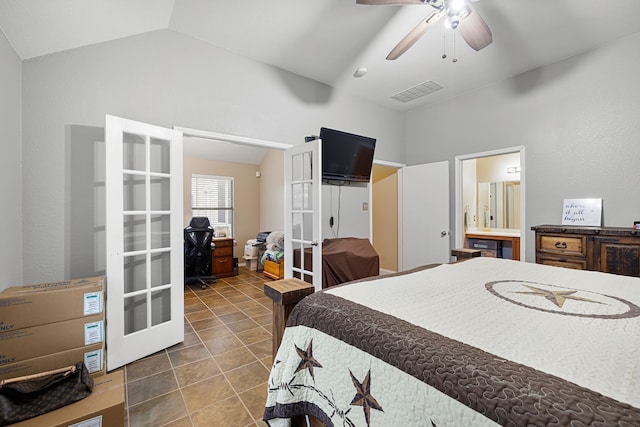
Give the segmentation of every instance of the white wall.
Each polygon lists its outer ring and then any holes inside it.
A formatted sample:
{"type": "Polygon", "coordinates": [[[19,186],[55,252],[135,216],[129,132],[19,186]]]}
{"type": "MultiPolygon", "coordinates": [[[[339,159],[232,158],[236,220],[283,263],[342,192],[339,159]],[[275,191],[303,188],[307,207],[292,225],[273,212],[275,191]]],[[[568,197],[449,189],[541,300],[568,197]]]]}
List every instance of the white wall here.
{"type": "Polygon", "coordinates": [[[325,184],[322,185],[322,239],[347,237],[370,238],[370,215],[368,210],[363,210],[363,203],[369,203],[369,189],[367,185],[362,183],[353,183],[340,186],[325,184]],[[330,218],[334,217],[334,227],[330,229],[330,218]]]}
{"type": "Polygon", "coordinates": [[[520,167],[520,152],[499,155],[480,158],[476,159],[476,181],[479,183],[500,182],[507,181],[520,181],[520,173],[508,173],[506,169],[513,167],[520,167]]]}
{"type": "Polygon", "coordinates": [[[278,150],[269,150],[263,161],[260,165],[261,178],[260,179],[260,231],[284,231],[284,151],[278,150]]]}
{"type": "Polygon", "coordinates": [[[66,222],[69,195],[64,171],[72,166],[66,143],[67,125],[104,126],[105,113],[169,127],[174,125],[295,144],[303,143],[305,135],[317,133],[322,125],[377,137],[376,158],[399,162],[404,161],[404,146],[395,142],[404,140],[404,115],[340,93],[326,85],[253,61],[169,30],[162,30],[32,59],[23,63],[23,130],[24,186],[23,205],[25,229],[23,258],[39,261],[24,268],[24,281],[58,280],[69,274],[68,242],[69,227],[66,222]]]}
{"type": "MultiPolygon", "coordinates": [[[[463,225],[463,231],[465,226],[471,228],[478,226],[482,218],[479,218],[477,198],[478,200],[477,189],[477,159],[469,159],[462,162],[463,175],[462,180],[462,195],[463,199],[460,213],[463,222],[466,221],[463,225]]],[[[453,225],[452,229],[456,229],[453,225]]]]}
{"type": "MultiPolygon", "coordinates": [[[[453,161],[455,156],[521,145],[526,147],[525,169],[526,183],[526,223],[527,235],[526,260],[534,261],[534,241],[530,226],[547,223],[556,224],[561,221],[561,206],[564,198],[603,198],[604,225],[613,226],[630,226],[640,218],[640,199],[634,190],[640,180],[639,155],[640,125],[640,80],[637,76],[640,68],[640,32],[593,51],[521,75],[438,104],[413,111],[407,114],[406,159],[413,164],[445,160],[453,161]]],[[[451,173],[451,190],[453,195],[454,179],[451,173]]]]}
{"type": "MultiPolygon", "coordinates": [[[[2,129],[2,137],[0,161],[0,198],[2,205],[0,212],[0,291],[8,286],[21,284],[23,280],[22,241],[22,187],[21,164],[21,80],[21,61],[7,40],[2,32],[0,32],[0,129],[2,129]]],[[[31,260],[28,264],[32,264],[36,260],[31,260]]]]}

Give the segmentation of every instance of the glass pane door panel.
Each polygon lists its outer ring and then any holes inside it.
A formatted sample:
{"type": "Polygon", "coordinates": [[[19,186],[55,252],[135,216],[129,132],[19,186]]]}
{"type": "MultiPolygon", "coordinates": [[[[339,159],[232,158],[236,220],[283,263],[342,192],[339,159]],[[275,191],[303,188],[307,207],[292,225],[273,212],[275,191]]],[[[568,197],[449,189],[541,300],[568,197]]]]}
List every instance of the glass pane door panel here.
{"type": "Polygon", "coordinates": [[[291,182],[296,182],[301,181],[303,177],[302,162],[302,156],[299,154],[297,154],[292,156],[292,172],[291,170],[292,177],[291,182]]]}
{"type": "Polygon", "coordinates": [[[151,249],[155,249],[166,248],[170,247],[171,242],[170,237],[170,221],[171,217],[170,214],[162,215],[154,215],[149,216],[151,217],[151,249]]]}
{"type": "Polygon", "coordinates": [[[307,182],[303,184],[303,209],[305,210],[309,210],[313,208],[313,203],[312,183],[308,182],[307,182]]]}
{"type": "Polygon", "coordinates": [[[147,328],[147,307],[146,294],[144,295],[139,295],[131,297],[125,297],[124,302],[124,331],[126,335],[143,330],[147,328]]]}
{"type": "Polygon", "coordinates": [[[163,289],[156,292],[151,293],[151,315],[152,327],[160,324],[171,320],[170,314],[171,312],[171,298],[170,289],[163,289]]]}
{"type": "Polygon", "coordinates": [[[303,221],[302,214],[298,212],[294,212],[293,214],[292,212],[292,240],[301,240],[302,238],[302,227],[303,221]]]}
{"type": "Polygon", "coordinates": [[[150,204],[151,202],[150,210],[155,211],[166,211],[170,210],[170,178],[160,177],[151,177],[150,187],[150,204]]]}
{"type": "Polygon", "coordinates": [[[304,246],[301,242],[297,241],[299,242],[294,241],[292,243],[294,255],[294,259],[296,262],[294,265],[299,268],[309,268],[309,266],[305,265],[304,258],[300,259],[301,254],[303,253],[304,246]]]}
{"type": "Polygon", "coordinates": [[[302,214],[303,218],[302,225],[302,240],[309,241],[313,240],[313,214],[310,212],[306,212],[302,214]]]}
{"type": "Polygon", "coordinates": [[[151,138],[150,143],[150,171],[158,173],[170,173],[170,141],[161,139],[151,138]]]}
{"type": "Polygon", "coordinates": [[[123,230],[124,238],[124,252],[128,252],[144,250],[146,249],[146,216],[142,215],[125,215],[124,218],[123,230]]]}
{"type": "Polygon", "coordinates": [[[124,256],[124,294],[146,289],[146,255],[138,255],[134,256],[124,256]]]}
{"type": "Polygon", "coordinates": [[[305,152],[304,154],[303,152],[302,165],[302,174],[303,180],[311,180],[312,176],[312,153],[310,152],[305,152]]]}
{"type": "Polygon", "coordinates": [[[146,162],[145,137],[127,132],[123,132],[123,169],[127,170],[146,171],[146,162]]]}
{"type": "Polygon", "coordinates": [[[291,210],[301,210],[303,207],[304,188],[302,183],[294,183],[291,185],[292,195],[292,203],[291,210]]]}
{"type": "Polygon", "coordinates": [[[151,255],[151,287],[155,287],[168,284],[170,283],[170,262],[171,260],[169,252],[164,252],[160,253],[155,253],[151,255]]]}
{"type": "Polygon", "coordinates": [[[146,210],[146,180],[144,176],[138,175],[128,174],[124,173],[123,176],[123,211],[141,211],[146,210]]]}

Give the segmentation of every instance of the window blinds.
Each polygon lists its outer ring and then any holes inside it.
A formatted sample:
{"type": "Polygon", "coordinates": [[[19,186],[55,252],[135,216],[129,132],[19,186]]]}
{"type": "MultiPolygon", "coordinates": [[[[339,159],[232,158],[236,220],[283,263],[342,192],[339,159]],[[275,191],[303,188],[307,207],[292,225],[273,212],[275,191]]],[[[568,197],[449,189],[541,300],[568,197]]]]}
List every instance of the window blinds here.
{"type": "Polygon", "coordinates": [[[194,174],[192,177],[191,189],[192,195],[192,200],[191,204],[193,216],[205,216],[209,218],[210,222],[215,229],[217,225],[229,225],[232,230],[233,226],[233,177],[228,177],[194,174]]]}

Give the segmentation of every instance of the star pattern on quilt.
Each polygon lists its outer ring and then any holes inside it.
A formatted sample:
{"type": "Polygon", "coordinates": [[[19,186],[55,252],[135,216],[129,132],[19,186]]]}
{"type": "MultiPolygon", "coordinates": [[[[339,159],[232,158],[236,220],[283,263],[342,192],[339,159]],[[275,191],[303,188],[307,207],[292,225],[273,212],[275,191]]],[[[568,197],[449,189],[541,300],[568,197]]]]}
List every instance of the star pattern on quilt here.
{"type": "Polygon", "coordinates": [[[304,369],[308,369],[311,376],[315,382],[314,372],[314,368],[322,368],[322,366],[313,356],[313,340],[311,340],[307,346],[306,350],[300,349],[298,346],[294,345],[297,353],[301,359],[301,360],[295,372],[296,373],[304,369]]]}
{"type": "Polygon", "coordinates": [[[350,404],[354,406],[362,406],[364,413],[367,426],[370,426],[370,412],[371,408],[384,412],[381,406],[371,394],[371,374],[370,369],[361,384],[353,374],[350,369],[349,370],[353,384],[357,391],[355,396],[350,404]]]}
{"type": "Polygon", "coordinates": [[[543,297],[557,306],[557,307],[562,308],[566,300],[573,300],[594,303],[601,304],[600,302],[586,298],[581,297],[574,295],[577,291],[575,290],[551,291],[532,286],[524,285],[531,290],[529,291],[515,292],[519,294],[540,296],[543,297]]]}

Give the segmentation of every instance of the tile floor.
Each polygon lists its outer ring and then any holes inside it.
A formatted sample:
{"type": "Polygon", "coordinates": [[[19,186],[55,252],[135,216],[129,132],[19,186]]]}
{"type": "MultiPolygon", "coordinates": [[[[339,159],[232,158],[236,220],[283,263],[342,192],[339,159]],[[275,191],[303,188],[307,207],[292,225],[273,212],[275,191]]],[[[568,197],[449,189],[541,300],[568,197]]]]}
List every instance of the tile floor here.
{"type": "Polygon", "coordinates": [[[252,272],[241,266],[237,276],[220,279],[203,291],[199,286],[185,287],[185,339],[182,343],[125,366],[126,386],[126,421],[130,427],[161,426],[183,427],[226,426],[265,426],[261,419],[266,397],[266,385],[272,361],[271,352],[272,301],[263,294],[263,283],[270,280],[260,273],[252,272]]]}

